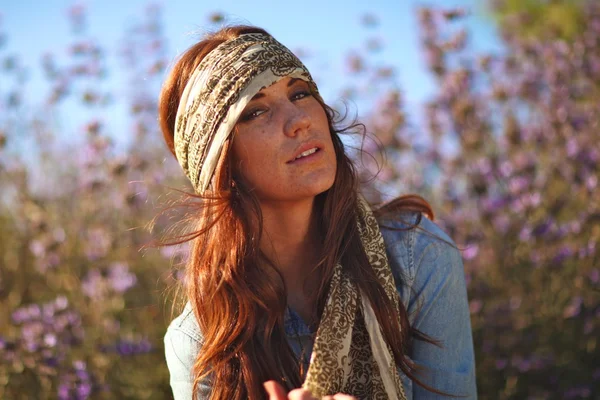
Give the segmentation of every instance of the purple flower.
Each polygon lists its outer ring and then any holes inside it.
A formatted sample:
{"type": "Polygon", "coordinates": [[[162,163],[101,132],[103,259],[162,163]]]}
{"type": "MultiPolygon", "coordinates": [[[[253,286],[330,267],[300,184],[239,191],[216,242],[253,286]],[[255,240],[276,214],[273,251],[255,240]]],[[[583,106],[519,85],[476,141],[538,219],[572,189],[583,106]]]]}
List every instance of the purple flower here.
{"type": "Polygon", "coordinates": [[[508,364],[508,362],[506,359],[502,358],[503,359],[497,359],[495,363],[496,367],[498,370],[502,370],[506,368],[508,364]]]}
{"type": "Polygon", "coordinates": [[[124,356],[130,356],[139,354],[143,354],[151,352],[154,348],[149,340],[144,338],[136,341],[135,340],[121,339],[114,344],[108,346],[104,346],[100,349],[104,352],[109,353],[114,352],[124,356]]]}
{"type": "Polygon", "coordinates": [[[553,259],[553,264],[560,264],[573,255],[573,250],[569,247],[565,245],[561,247],[559,251],[555,256],[553,259]]]}
{"type": "Polygon", "coordinates": [[[83,382],[78,385],[77,390],[77,394],[79,399],[84,399],[88,398],[92,391],[91,385],[87,382],[83,382]]]}
{"type": "Polygon", "coordinates": [[[478,300],[472,300],[469,303],[470,314],[476,314],[480,312],[478,311],[481,311],[483,305],[482,301],[478,300]]]}
{"type": "Polygon", "coordinates": [[[542,262],[542,257],[538,251],[536,250],[531,250],[530,253],[529,258],[535,267],[539,267],[541,262],[542,262]]]}
{"type": "Polygon", "coordinates": [[[70,400],[70,396],[69,396],[71,388],[71,384],[67,382],[63,382],[59,385],[58,390],[58,398],[61,400],[70,400]]]}
{"type": "Polygon", "coordinates": [[[600,280],[600,270],[596,268],[595,268],[590,271],[589,276],[588,274],[590,280],[593,284],[597,284],[600,280]]]}
{"type": "Polygon", "coordinates": [[[533,207],[538,207],[541,201],[541,196],[539,192],[534,192],[532,193],[528,193],[523,196],[521,200],[522,202],[528,206],[533,207]]]}
{"type": "Polygon", "coordinates": [[[570,138],[567,142],[567,155],[570,157],[574,157],[576,156],[578,151],[579,151],[579,146],[576,139],[574,138],[570,138]]]}
{"type": "Polygon", "coordinates": [[[86,275],[83,280],[81,285],[83,293],[87,296],[94,299],[99,299],[103,297],[106,290],[105,285],[105,281],[102,275],[98,269],[91,269],[86,275]]]}
{"type": "Polygon", "coordinates": [[[44,360],[44,364],[48,366],[48,367],[55,368],[59,366],[59,361],[57,357],[49,356],[51,357],[45,357],[44,360]]]}
{"type": "Polygon", "coordinates": [[[510,225],[511,220],[509,218],[506,214],[498,214],[493,217],[493,224],[496,230],[501,233],[506,233],[510,225]]]}
{"type": "Polygon", "coordinates": [[[598,182],[598,178],[596,175],[592,175],[588,177],[586,181],[586,186],[590,192],[597,188],[598,182]]]}
{"type": "Polygon", "coordinates": [[[77,360],[73,362],[73,366],[76,371],[84,371],[86,368],[86,364],[85,362],[80,360],[77,360]]]}
{"type": "Polygon", "coordinates": [[[563,313],[563,317],[566,318],[571,318],[579,315],[583,301],[583,300],[581,296],[575,296],[572,300],[570,304],[566,307],[563,313]]]}
{"type": "Polygon", "coordinates": [[[476,244],[470,244],[463,252],[463,256],[465,260],[471,260],[476,257],[479,252],[479,246],[476,244]]]}
{"type": "Polygon", "coordinates": [[[594,326],[594,322],[591,320],[589,319],[585,321],[584,326],[583,333],[586,335],[588,335],[593,332],[594,326]]]}
{"type": "Polygon", "coordinates": [[[551,219],[548,219],[543,222],[535,226],[531,232],[532,237],[538,237],[543,236],[547,233],[548,233],[553,223],[551,219]]]}
{"type": "Polygon", "coordinates": [[[483,207],[485,211],[491,214],[493,214],[497,212],[502,208],[508,203],[506,199],[504,198],[490,197],[483,199],[483,207]]]}
{"type": "Polygon", "coordinates": [[[503,177],[508,177],[512,175],[514,169],[512,164],[508,161],[505,161],[500,164],[500,172],[503,177]]]}
{"type": "Polygon", "coordinates": [[[122,262],[112,263],[109,269],[108,278],[111,286],[115,292],[119,293],[123,293],[135,285],[137,281],[137,278],[135,274],[129,272],[128,265],[122,262]]]}
{"type": "Polygon", "coordinates": [[[586,398],[590,397],[591,393],[590,387],[586,386],[578,386],[567,390],[564,394],[564,398],[567,399],[586,398]]]}
{"type": "Polygon", "coordinates": [[[55,299],[54,306],[56,311],[61,311],[66,309],[68,305],[68,301],[66,297],[64,296],[59,296],[55,299]]]}
{"type": "Polygon", "coordinates": [[[89,230],[87,234],[86,250],[85,251],[87,256],[89,260],[93,261],[101,258],[105,256],[108,252],[112,244],[112,239],[109,233],[106,229],[102,228],[95,228],[89,230]]]}
{"type": "Polygon", "coordinates": [[[512,194],[516,194],[520,193],[526,189],[529,186],[530,182],[526,177],[521,176],[517,176],[512,178],[509,182],[509,189],[512,194]]]}
{"type": "Polygon", "coordinates": [[[14,324],[21,324],[25,322],[39,318],[41,315],[41,308],[36,303],[31,305],[22,307],[13,312],[12,317],[14,324]]]}
{"type": "Polygon", "coordinates": [[[57,343],[57,339],[55,334],[53,333],[46,333],[48,334],[44,335],[44,343],[49,347],[54,347],[57,343]]]}
{"type": "Polygon", "coordinates": [[[58,396],[60,399],[71,400],[83,400],[88,398],[92,395],[94,391],[98,390],[98,386],[94,384],[95,380],[94,378],[87,370],[87,366],[85,362],[77,359],[73,364],[72,368],[70,369],[59,378],[61,383],[58,388],[58,396]]]}
{"type": "Polygon", "coordinates": [[[510,300],[509,305],[510,309],[514,311],[518,309],[520,306],[522,302],[522,298],[519,296],[512,296],[510,300]]]}
{"type": "Polygon", "coordinates": [[[525,372],[529,371],[531,367],[531,363],[530,360],[526,359],[521,359],[517,365],[517,369],[521,372],[525,372]]]}
{"type": "Polygon", "coordinates": [[[29,246],[30,251],[32,252],[34,256],[39,257],[43,257],[45,253],[45,246],[44,244],[41,240],[37,239],[31,242],[29,246]]]}
{"type": "Polygon", "coordinates": [[[129,272],[127,264],[122,262],[116,262],[109,265],[106,278],[99,269],[95,268],[90,270],[83,279],[81,287],[84,294],[89,297],[95,299],[101,299],[109,295],[118,294],[122,294],[136,284],[137,278],[135,274],[129,272]]]}
{"type": "Polygon", "coordinates": [[[573,233],[578,234],[581,230],[581,222],[576,220],[575,221],[571,221],[568,225],[568,228],[571,233],[573,233]]]}
{"type": "Polygon", "coordinates": [[[531,227],[527,226],[524,226],[521,230],[519,234],[519,238],[522,242],[526,242],[531,239],[532,231],[531,227]]]}
{"type": "Polygon", "coordinates": [[[178,263],[181,262],[185,262],[189,256],[190,251],[190,247],[189,242],[179,245],[161,247],[160,251],[161,256],[168,259],[178,259],[174,262],[178,263]]]}

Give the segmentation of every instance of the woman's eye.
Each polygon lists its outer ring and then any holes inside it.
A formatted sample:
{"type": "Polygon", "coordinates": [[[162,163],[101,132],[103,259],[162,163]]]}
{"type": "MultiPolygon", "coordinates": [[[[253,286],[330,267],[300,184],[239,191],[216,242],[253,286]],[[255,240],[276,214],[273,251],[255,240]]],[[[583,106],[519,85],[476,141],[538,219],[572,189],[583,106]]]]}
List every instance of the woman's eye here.
{"type": "Polygon", "coordinates": [[[297,92],[292,95],[292,100],[298,100],[312,95],[310,91],[303,90],[298,92],[297,92]]]}
{"type": "Polygon", "coordinates": [[[242,119],[242,121],[249,121],[256,118],[266,111],[262,109],[255,109],[243,114],[242,119]]]}

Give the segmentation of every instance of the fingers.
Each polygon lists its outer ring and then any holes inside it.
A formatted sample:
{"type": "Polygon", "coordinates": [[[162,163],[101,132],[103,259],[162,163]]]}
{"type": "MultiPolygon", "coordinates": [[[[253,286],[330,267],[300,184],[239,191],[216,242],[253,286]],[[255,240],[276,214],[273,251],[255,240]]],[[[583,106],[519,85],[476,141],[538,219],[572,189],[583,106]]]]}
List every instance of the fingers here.
{"type": "Polygon", "coordinates": [[[264,383],[263,386],[267,392],[269,396],[269,400],[318,400],[311,395],[310,391],[301,388],[292,390],[288,395],[282,385],[277,382],[273,380],[264,383]]]}
{"type": "Polygon", "coordinates": [[[357,400],[356,398],[350,395],[339,393],[338,394],[332,395],[328,395],[322,398],[322,400],[357,400]]]}
{"type": "Polygon", "coordinates": [[[311,392],[305,389],[299,388],[300,389],[295,389],[291,391],[288,395],[288,400],[317,400],[316,398],[312,396],[311,392]]]}
{"type": "Polygon", "coordinates": [[[288,398],[285,390],[280,384],[273,380],[263,383],[263,386],[268,394],[270,400],[287,400],[288,398]]]}
{"type": "MultiPolygon", "coordinates": [[[[286,392],[282,385],[275,381],[271,380],[264,383],[263,386],[269,396],[269,400],[318,400],[312,396],[311,392],[302,388],[295,389],[286,394],[286,392]]],[[[323,396],[322,400],[358,400],[354,397],[346,394],[337,393],[339,394],[323,396]]]]}

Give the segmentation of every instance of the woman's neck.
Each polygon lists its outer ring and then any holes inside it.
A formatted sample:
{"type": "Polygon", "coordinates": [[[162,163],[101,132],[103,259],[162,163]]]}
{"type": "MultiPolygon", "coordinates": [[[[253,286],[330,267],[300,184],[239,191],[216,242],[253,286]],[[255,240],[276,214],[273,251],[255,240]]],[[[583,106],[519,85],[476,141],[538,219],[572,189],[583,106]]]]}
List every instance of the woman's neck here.
{"type": "Polygon", "coordinates": [[[310,278],[317,278],[317,274],[311,274],[314,270],[321,252],[322,240],[319,233],[317,217],[315,213],[315,198],[292,203],[261,204],[263,219],[263,234],[260,247],[263,253],[276,265],[283,277],[288,293],[288,304],[304,317],[308,318],[306,311],[312,307],[307,302],[314,285],[310,278]]]}

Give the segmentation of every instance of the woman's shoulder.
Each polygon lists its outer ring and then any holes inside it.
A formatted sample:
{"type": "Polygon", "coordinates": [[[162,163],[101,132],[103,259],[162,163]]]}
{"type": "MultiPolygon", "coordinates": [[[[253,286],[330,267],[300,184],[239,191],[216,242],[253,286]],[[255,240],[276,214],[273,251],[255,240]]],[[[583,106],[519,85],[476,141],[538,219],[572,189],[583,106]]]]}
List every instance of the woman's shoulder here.
{"type": "Polygon", "coordinates": [[[165,356],[168,368],[170,372],[170,382],[174,392],[180,394],[175,398],[191,398],[191,386],[188,382],[193,382],[192,371],[196,358],[201,346],[202,340],[200,330],[190,304],[188,303],[177,317],[170,322],[164,337],[164,344],[165,356]]]}
{"type": "Polygon", "coordinates": [[[406,285],[411,287],[418,269],[432,269],[436,268],[436,263],[428,261],[439,259],[439,257],[453,257],[460,256],[454,242],[440,226],[420,213],[416,212],[403,212],[396,215],[388,215],[379,219],[378,221],[385,244],[390,266],[397,283],[401,282],[406,285]]]}
{"type": "MultiPolygon", "coordinates": [[[[191,399],[193,396],[193,383],[195,378],[193,375],[193,369],[202,341],[200,330],[190,303],[188,302],[181,313],[171,321],[164,336],[165,356],[170,375],[170,382],[175,399],[191,399]]],[[[198,399],[209,399],[210,386],[203,380],[197,388],[198,399]]]]}
{"type": "Polygon", "coordinates": [[[179,339],[183,337],[189,338],[190,340],[199,344],[202,342],[202,335],[199,326],[192,309],[191,304],[187,302],[182,312],[172,320],[167,329],[165,340],[170,339],[179,339]]]}
{"type": "Polygon", "coordinates": [[[434,243],[442,243],[452,247],[456,247],[455,243],[443,229],[436,223],[428,218],[424,214],[417,212],[407,211],[391,215],[387,215],[378,219],[379,226],[387,246],[388,239],[389,240],[398,242],[404,240],[413,245],[423,246],[427,246],[434,243]]]}

